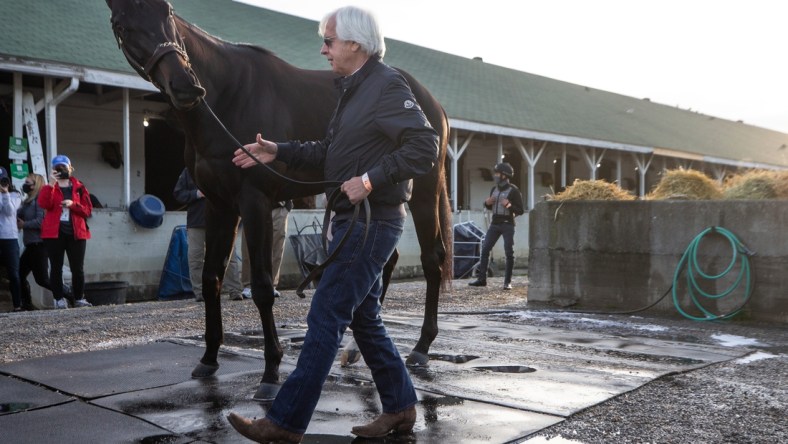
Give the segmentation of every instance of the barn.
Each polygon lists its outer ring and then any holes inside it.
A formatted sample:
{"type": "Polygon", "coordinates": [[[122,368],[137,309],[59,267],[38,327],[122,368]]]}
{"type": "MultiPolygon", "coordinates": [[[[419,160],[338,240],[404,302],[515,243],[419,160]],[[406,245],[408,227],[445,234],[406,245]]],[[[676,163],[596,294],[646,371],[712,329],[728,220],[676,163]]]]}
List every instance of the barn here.
{"type": "MultiPolygon", "coordinates": [[[[0,41],[0,141],[25,139],[32,154],[37,146],[41,153],[20,163],[38,173],[57,154],[68,154],[76,167],[76,173],[103,205],[91,222],[93,238],[89,243],[85,266],[87,281],[129,281],[131,299],[154,299],[172,229],[185,222],[185,214],[172,197],[172,189],[183,166],[183,137],[168,121],[168,105],[155,88],[136,74],[119,51],[109,24],[109,10],[104,2],[77,0],[0,0],[5,19],[0,41]],[[162,226],[152,229],[135,225],[127,213],[130,205],[145,194],[161,198],[167,210],[162,226]]],[[[529,210],[547,194],[557,192],[576,179],[603,178],[641,196],[649,191],[665,168],[692,167],[720,180],[732,173],[748,168],[788,169],[788,134],[632,97],[569,83],[388,39],[385,63],[406,69],[428,87],[446,109],[451,125],[447,180],[456,221],[473,220],[483,225],[482,201],[492,185],[491,168],[501,158],[515,166],[514,183],[522,188],[529,210]]],[[[308,69],[328,69],[318,47],[317,22],[229,0],[171,0],[175,13],[226,41],[250,43],[267,48],[294,65],[308,69]]],[[[418,248],[414,237],[404,236],[398,276],[419,275],[418,248]]],[[[528,264],[528,218],[523,216],[516,242],[517,267],[528,264]]],[[[291,230],[310,223],[321,211],[303,207],[292,212],[291,230]]],[[[296,282],[299,269],[288,251],[283,266],[283,283],[296,282]]],[[[0,150],[0,165],[21,169],[19,161],[9,160],[8,150],[0,150]]]]}

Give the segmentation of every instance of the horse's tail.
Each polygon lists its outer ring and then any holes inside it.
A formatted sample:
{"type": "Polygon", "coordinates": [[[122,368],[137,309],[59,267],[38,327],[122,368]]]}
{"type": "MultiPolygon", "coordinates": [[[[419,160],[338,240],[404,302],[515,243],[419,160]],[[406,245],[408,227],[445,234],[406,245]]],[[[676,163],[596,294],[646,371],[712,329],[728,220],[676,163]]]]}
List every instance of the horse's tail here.
{"type": "Polygon", "coordinates": [[[453,234],[452,213],[444,173],[439,199],[439,213],[440,233],[444,249],[445,255],[442,266],[441,281],[441,287],[444,292],[450,290],[454,272],[453,263],[453,234]]]}
{"type": "Polygon", "coordinates": [[[448,120],[445,110],[441,106],[442,120],[443,118],[442,133],[440,136],[440,150],[441,154],[438,159],[440,167],[438,181],[440,190],[440,194],[438,199],[440,236],[443,244],[445,255],[442,266],[441,279],[441,286],[442,290],[446,291],[450,290],[454,272],[453,265],[453,234],[452,211],[448,194],[448,186],[447,186],[445,162],[450,131],[448,120]]]}

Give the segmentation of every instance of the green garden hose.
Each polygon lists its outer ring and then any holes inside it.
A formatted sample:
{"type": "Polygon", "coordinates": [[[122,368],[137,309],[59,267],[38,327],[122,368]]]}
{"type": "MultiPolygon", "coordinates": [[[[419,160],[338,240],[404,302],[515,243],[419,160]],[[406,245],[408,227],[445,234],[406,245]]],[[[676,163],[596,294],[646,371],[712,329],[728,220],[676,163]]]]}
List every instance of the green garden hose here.
{"type": "Polygon", "coordinates": [[[705,321],[728,319],[738,314],[749,300],[753,289],[749,256],[754,255],[733,233],[723,227],[710,227],[703,231],[694,238],[682,256],[676,268],[673,279],[672,292],[674,307],[685,317],[692,320],[705,321]],[[699,246],[704,236],[717,234],[727,238],[731,248],[731,261],[723,271],[716,275],[708,274],[701,268],[698,262],[699,246]],[[734,310],[721,314],[713,314],[701,304],[699,297],[714,300],[729,296],[741,285],[743,280],[746,285],[743,302],[734,310]],[[679,304],[678,285],[681,274],[686,276],[686,288],[693,303],[705,316],[701,317],[688,314],[679,304]],[[700,284],[705,281],[713,281],[724,278],[733,271],[739,262],[738,275],[728,288],[719,293],[708,293],[702,289],[700,284]]]}

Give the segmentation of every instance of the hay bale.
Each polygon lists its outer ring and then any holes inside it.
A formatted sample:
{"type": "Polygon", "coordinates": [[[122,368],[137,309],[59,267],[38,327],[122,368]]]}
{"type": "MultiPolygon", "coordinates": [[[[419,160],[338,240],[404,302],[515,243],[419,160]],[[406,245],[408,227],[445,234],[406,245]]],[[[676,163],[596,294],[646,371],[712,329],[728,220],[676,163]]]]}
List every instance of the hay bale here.
{"type": "Polygon", "coordinates": [[[565,201],[576,200],[596,200],[621,201],[634,200],[635,196],[623,190],[616,185],[602,180],[582,180],[576,179],[573,184],[569,186],[562,192],[551,197],[551,200],[565,201]]]}
{"type": "Polygon", "coordinates": [[[773,172],[775,180],[775,191],[777,199],[788,199],[788,170],[781,171],[777,171],[773,172]]]}
{"type": "Polygon", "coordinates": [[[723,193],[725,199],[732,200],[752,200],[777,199],[777,192],[776,188],[777,182],[777,175],[770,171],[760,170],[754,170],[735,176],[726,181],[723,193]]]}
{"type": "Polygon", "coordinates": [[[710,200],[722,198],[722,192],[719,184],[701,172],[695,170],[679,168],[679,169],[665,171],[661,180],[650,194],[646,198],[650,200],[664,200],[673,199],[696,200],[710,200]]]}

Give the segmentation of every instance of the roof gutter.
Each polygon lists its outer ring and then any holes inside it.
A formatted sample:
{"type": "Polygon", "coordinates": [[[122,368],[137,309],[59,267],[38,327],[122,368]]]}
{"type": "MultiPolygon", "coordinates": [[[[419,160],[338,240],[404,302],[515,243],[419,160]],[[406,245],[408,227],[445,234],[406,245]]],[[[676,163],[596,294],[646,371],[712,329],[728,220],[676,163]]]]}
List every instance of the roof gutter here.
{"type": "Polygon", "coordinates": [[[636,153],[650,154],[654,152],[655,148],[649,147],[587,138],[514,128],[449,118],[451,128],[493,134],[551,142],[572,144],[590,147],[605,148],[636,153]]]}

